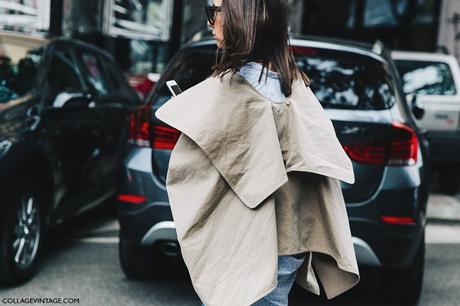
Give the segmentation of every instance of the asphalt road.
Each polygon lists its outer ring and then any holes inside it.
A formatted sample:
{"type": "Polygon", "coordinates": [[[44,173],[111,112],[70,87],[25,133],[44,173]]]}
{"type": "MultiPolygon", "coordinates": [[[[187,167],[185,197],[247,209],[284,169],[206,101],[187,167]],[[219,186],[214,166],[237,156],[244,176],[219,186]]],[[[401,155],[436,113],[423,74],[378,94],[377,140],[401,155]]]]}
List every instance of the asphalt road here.
{"type": "MultiPolygon", "coordinates": [[[[201,305],[200,301],[193,289],[185,267],[179,262],[171,262],[171,270],[157,278],[149,280],[131,280],[125,277],[119,265],[117,245],[118,225],[117,220],[99,210],[81,217],[49,233],[45,246],[39,272],[30,282],[15,288],[0,288],[0,306],[3,297],[45,297],[58,298],[70,297],[79,298],[79,305],[172,305],[201,305]]],[[[420,306],[447,306],[460,305],[460,224],[430,224],[427,229],[426,267],[423,293],[420,306]]],[[[331,301],[311,295],[296,285],[291,292],[290,305],[298,306],[315,305],[386,305],[375,300],[375,293],[364,286],[343,295],[331,301]]]]}

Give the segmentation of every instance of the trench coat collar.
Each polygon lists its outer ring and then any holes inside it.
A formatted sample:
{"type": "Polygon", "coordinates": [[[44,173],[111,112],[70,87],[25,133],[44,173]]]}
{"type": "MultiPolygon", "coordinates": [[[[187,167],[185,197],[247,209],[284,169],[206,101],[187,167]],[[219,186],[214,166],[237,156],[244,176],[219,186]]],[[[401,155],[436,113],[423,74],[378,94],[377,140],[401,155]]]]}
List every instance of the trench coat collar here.
{"type": "Polygon", "coordinates": [[[191,138],[203,151],[240,200],[249,208],[255,208],[266,198],[288,181],[287,171],[301,171],[312,172],[337,178],[350,183],[355,182],[351,163],[338,142],[331,122],[311,91],[300,79],[293,82],[293,94],[289,98],[305,104],[296,116],[300,116],[302,121],[311,121],[305,135],[299,135],[308,138],[315,143],[328,143],[328,148],[312,147],[302,151],[311,158],[301,159],[299,164],[287,165],[282,154],[273,113],[279,105],[264,98],[240,75],[228,73],[221,78],[210,77],[169,100],[155,112],[157,118],[191,138]]]}

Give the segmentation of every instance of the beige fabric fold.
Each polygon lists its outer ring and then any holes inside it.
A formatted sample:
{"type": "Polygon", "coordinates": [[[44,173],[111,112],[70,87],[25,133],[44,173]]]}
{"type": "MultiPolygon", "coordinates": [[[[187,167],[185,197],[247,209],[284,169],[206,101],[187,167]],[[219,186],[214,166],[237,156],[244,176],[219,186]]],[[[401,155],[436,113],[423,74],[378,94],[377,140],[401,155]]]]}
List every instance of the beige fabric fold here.
{"type": "Polygon", "coordinates": [[[171,154],[166,181],[167,191],[183,257],[189,271],[194,288],[206,306],[250,305],[273,290],[277,284],[277,256],[305,252],[309,252],[296,277],[296,282],[307,290],[319,294],[318,280],[322,283],[327,297],[332,298],[353,287],[359,280],[359,273],[351,237],[347,214],[339,180],[350,183],[355,181],[351,162],[338,141],[332,123],[311,90],[299,79],[294,82],[292,94],[284,104],[277,104],[265,99],[240,76],[228,74],[221,79],[209,78],[168,101],[155,112],[157,118],[182,132],[171,154]]]}

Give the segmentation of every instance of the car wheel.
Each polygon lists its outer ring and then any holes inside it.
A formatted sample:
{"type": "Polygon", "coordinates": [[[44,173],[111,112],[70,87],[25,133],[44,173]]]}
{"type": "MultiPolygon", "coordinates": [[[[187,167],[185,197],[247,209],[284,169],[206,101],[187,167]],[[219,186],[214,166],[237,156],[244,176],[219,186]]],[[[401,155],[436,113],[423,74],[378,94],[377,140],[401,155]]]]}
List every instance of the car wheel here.
{"type": "Polygon", "coordinates": [[[154,267],[160,267],[161,265],[159,261],[161,260],[156,252],[151,248],[144,247],[137,244],[132,243],[123,238],[123,235],[120,231],[119,248],[119,258],[121,267],[126,276],[130,278],[141,279],[149,278],[153,277],[157,273],[159,269],[154,267]]]}
{"type": "Polygon", "coordinates": [[[384,300],[393,303],[403,303],[407,305],[417,305],[419,299],[422,291],[423,283],[424,266],[425,256],[425,244],[424,235],[423,235],[413,262],[408,268],[402,269],[386,269],[382,271],[380,284],[384,300]]]}
{"type": "Polygon", "coordinates": [[[4,285],[16,285],[25,282],[35,274],[42,235],[42,221],[40,209],[40,194],[37,185],[31,182],[25,182],[7,199],[6,203],[5,212],[0,223],[0,283],[4,285]]]}
{"type": "Polygon", "coordinates": [[[442,192],[452,195],[456,194],[458,192],[460,183],[460,166],[453,164],[445,164],[447,165],[443,165],[440,169],[440,178],[439,180],[440,184],[440,188],[442,192]]]}

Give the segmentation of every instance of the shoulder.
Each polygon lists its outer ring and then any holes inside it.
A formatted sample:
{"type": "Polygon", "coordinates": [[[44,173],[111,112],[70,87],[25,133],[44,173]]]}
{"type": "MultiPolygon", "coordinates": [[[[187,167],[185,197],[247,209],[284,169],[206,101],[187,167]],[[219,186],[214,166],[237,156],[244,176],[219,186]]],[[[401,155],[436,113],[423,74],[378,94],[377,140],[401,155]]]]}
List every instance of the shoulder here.
{"type": "Polygon", "coordinates": [[[215,100],[218,102],[227,102],[231,100],[235,102],[243,102],[247,100],[264,100],[248,82],[242,76],[237,73],[228,72],[227,74],[220,76],[211,76],[180,94],[178,97],[186,98],[188,96],[201,96],[215,100]]]}
{"type": "Polygon", "coordinates": [[[245,90],[250,89],[250,86],[248,82],[238,73],[229,72],[219,77],[209,77],[219,82],[222,89],[233,89],[237,88],[238,89],[245,90]]]}
{"type": "Polygon", "coordinates": [[[210,77],[184,91],[180,94],[164,103],[155,113],[156,117],[172,126],[174,126],[167,122],[168,118],[188,117],[190,120],[183,121],[192,121],[191,117],[195,116],[202,121],[204,117],[210,120],[218,114],[229,114],[241,112],[250,108],[259,108],[269,104],[265,103],[253,103],[256,102],[265,102],[251,87],[242,77],[235,74],[229,73],[221,77],[210,77]]]}
{"type": "Polygon", "coordinates": [[[241,90],[245,92],[250,89],[250,85],[237,73],[228,72],[228,73],[221,76],[211,76],[193,86],[181,93],[178,97],[183,95],[199,93],[200,92],[211,92],[215,93],[217,91],[230,91],[241,90]]]}

